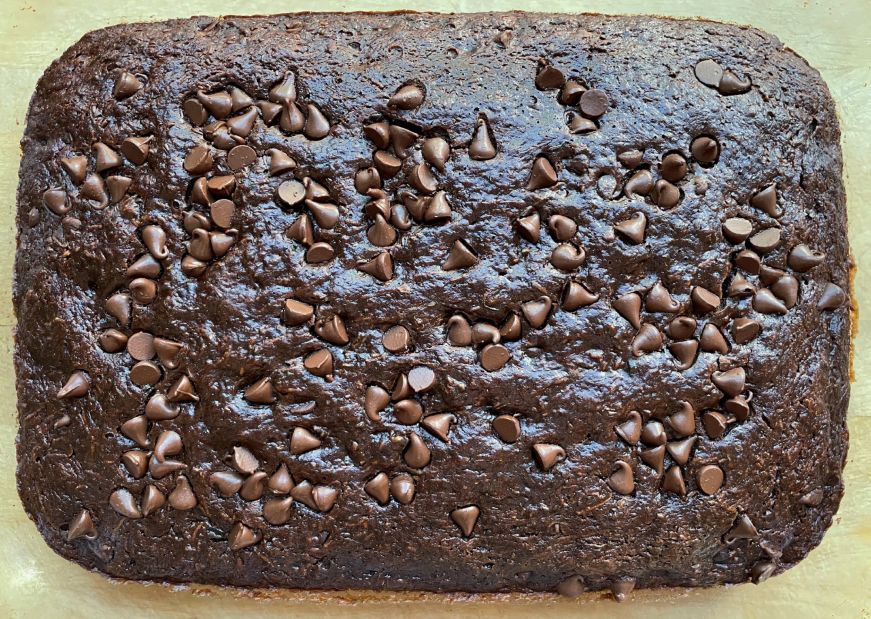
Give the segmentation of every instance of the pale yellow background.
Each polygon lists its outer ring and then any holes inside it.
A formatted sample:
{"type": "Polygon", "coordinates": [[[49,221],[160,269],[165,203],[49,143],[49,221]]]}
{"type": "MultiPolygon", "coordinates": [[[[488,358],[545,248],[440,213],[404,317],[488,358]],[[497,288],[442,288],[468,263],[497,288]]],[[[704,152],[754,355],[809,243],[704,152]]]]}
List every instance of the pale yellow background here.
{"type": "Polygon", "coordinates": [[[635,593],[628,604],[618,605],[597,595],[578,601],[547,598],[495,603],[478,600],[445,602],[430,596],[382,597],[370,602],[350,593],[339,602],[290,593],[255,597],[237,592],[195,592],[152,585],[112,583],[60,559],[49,550],[21,508],[15,489],[15,395],[11,359],[13,315],[10,302],[11,268],[14,252],[14,212],[20,140],[28,99],[42,70],[87,30],[120,22],[196,15],[249,14],[312,10],[436,9],[446,11],[526,9],[601,12],[652,13],[675,16],[698,16],[750,24],[775,34],[822,72],[835,98],[842,124],[852,248],[859,265],[855,291],[861,306],[868,306],[871,282],[868,257],[871,235],[867,233],[871,210],[871,0],[804,2],[799,0],[543,1],[511,2],[404,1],[316,2],[185,0],[0,0],[0,349],[0,617],[207,617],[214,619],[233,616],[282,617],[448,616],[509,618],[530,616],[637,617],[808,617],[871,618],[871,409],[869,394],[871,309],[861,315],[855,357],[855,375],[849,420],[851,447],[846,473],[847,492],[835,522],[819,548],[793,570],[758,587],[750,585],[710,590],[635,593]]]}

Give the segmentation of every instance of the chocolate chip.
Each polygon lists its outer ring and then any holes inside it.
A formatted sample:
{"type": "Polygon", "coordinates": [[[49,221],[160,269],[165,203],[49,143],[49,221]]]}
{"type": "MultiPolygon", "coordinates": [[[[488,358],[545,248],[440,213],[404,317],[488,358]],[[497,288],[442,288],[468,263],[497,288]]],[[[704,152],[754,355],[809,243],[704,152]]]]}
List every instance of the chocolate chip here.
{"type": "Polygon", "coordinates": [[[373,142],[377,149],[387,149],[390,144],[390,125],[386,122],[377,122],[364,126],[363,131],[366,138],[373,142]]]}
{"type": "Polygon", "coordinates": [[[566,454],[563,448],[559,445],[543,443],[537,443],[532,445],[532,452],[538,466],[544,471],[549,471],[559,462],[565,459],[566,454]]]}
{"type": "Polygon", "coordinates": [[[154,385],[159,382],[162,377],[162,373],[159,367],[155,364],[149,361],[140,361],[132,367],[129,374],[131,382],[139,386],[147,386],[154,385]]]}
{"type": "Polygon", "coordinates": [[[500,344],[488,344],[480,351],[480,363],[485,370],[492,372],[501,369],[511,359],[511,354],[509,350],[500,344]]]}
{"type": "Polygon", "coordinates": [[[799,289],[799,284],[797,279],[791,275],[782,275],[771,287],[771,292],[782,301],[788,309],[793,307],[797,304],[799,289]]]}
{"type": "Polygon", "coordinates": [[[364,410],[367,416],[371,421],[376,422],[381,421],[380,414],[388,405],[390,401],[390,396],[386,390],[377,385],[370,385],[366,390],[364,402],[364,410]]]}
{"type": "Polygon", "coordinates": [[[534,329],[542,328],[546,323],[552,307],[552,300],[546,295],[538,298],[537,300],[525,302],[521,305],[521,309],[525,318],[534,329]]]}
{"type": "Polygon", "coordinates": [[[394,383],[391,394],[391,398],[394,402],[410,398],[413,396],[414,392],[409,383],[407,377],[404,373],[400,373],[397,377],[394,383]]]}
{"type": "Polygon", "coordinates": [[[420,393],[428,391],[434,387],[436,383],[436,376],[431,368],[423,366],[417,366],[408,371],[407,378],[410,386],[416,393],[420,393]]]}
{"type": "Polygon", "coordinates": [[[307,117],[303,129],[303,133],[309,140],[319,140],[325,138],[329,133],[331,128],[329,121],[326,117],[316,105],[309,103],[307,106],[307,117]]]}
{"type": "Polygon", "coordinates": [[[98,142],[92,145],[95,152],[95,169],[97,173],[123,165],[123,160],[119,154],[107,145],[101,142],[98,142]]]}
{"type": "Polygon", "coordinates": [[[157,283],[151,279],[143,278],[136,278],[128,284],[132,298],[138,303],[145,305],[152,303],[155,299],[157,295],[157,283]]]}
{"type": "Polygon", "coordinates": [[[654,469],[657,475],[661,475],[664,468],[664,461],[666,449],[664,445],[659,445],[659,446],[649,449],[639,451],[639,456],[644,463],[651,468],[654,469]]]}
{"type": "Polygon", "coordinates": [[[748,245],[759,254],[763,255],[775,249],[780,245],[781,237],[781,230],[778,228],[768,228],[755,234],[748,239],[748,245]]]}
{"type": "Polygon", "coordinates": [[[629,218],[621,221],[615,224],[613,229],[632,244],[640,244],[644,242],[647,224],[647,217],[642,212],[636,212],[629,218]]]}
{"type": "Polygon", "coordinates": [[[148,423],[148,419],[145,415],[140,415],[127,420],[121,424],[120,429],[121,433],[141,447],[148,447],[150,444],[147,433],[148,423]]]}
{"type": "Polygon", "coordinates": [[[686,496],[686,488],[683,475],[680,468],[677,466],[671,466],[666,472],[663,481],[663,490],[682,496],[686,496]]]}
{"type": "Polygon", "coordinates": [[[663,158],[660,167],[660,175],[666,180],[673,183],[682,180],[687,172],[688,168],[686,160],[683,156],[678,153],[670,153],[663,158]]]}
{"type": "Polygon", "coordinates": [[[274,390],[271,381],[270,377],[265,377],[260,379],[245,389],[244,398],[251,403],[264,404],[268,404],[274,402],[275,398],[274,390]]]}
{"type": "Polygon", "coordinates": [[[319,448],[321,444],[321,440],[307,429],[300,427],[295,427],[292,433],[290,441],[290,452],[294,455],[299,455],[319,448]]]}
{"type": "Polygon", "coordinates": [[[708,495],[714,495],[721,487],[724,480],[724,474],[721,468],[715,465],[705,465],[700,468],[696,475],[697,484],[702,492],[708,495]]]}
{"type": "Polygon", "coordinates": [[[253,106],[244,113],[230,118],[226,122],[226,126],[231,133],[237,136],[244,138],[248,137],[253,129],[259,116],[258,109],[253,106]]]}
{"type": "Polygon", "coordinates": [[[667,451],[674,461],[681,465],[686,465],[690,458],[697,439],[694,435],[681,441],[674,441],[667,443],[667,451]]]}
{"type": "Polygon", "coordinates": [[[392,125],[389,127],[390,139],[395,154],[401,158],[405,158],[411,155],[409,149],[416,142],[419,137],[417,133],[398,125],[392,125]]]}
{"type": "Polygon", "coordinates": [[[577,269],[584,263],[586,256],[585,250],[582,248],[570,243],[561,243],[554,248],[551,253],[550,260],[551,265],[560,270],[566,272],[571,272],[577,269]]]}
{"type": "Polygon", "coordinates": [[[685,316],[678,316],[669,323],[666,328],[666,332],[673,340],[682,340],[690,338],[695,332],[697,324],[696,320],[691,317],[685,316]]]}
{"type": "Polygon", "coordinates": [[[565,76],[561,71],[550,65],[542,62],[539,65],[535,81],[535,87],[539,90],[551,90],[561,88],[565,82],[565,76]]]}
{"type": "Polygon", "coordinates": [[[455,315],[450,317],[447,323],[447,334],[448,342],[454,346],[469,346],[472,342],[472,329],[466,319],[460,315],[455,315]]]}
{"type": "Polygon", "coordinates": [[[409,436],[408,444],[403,453],[403,458],[406,464],[412,468],[424,468],[431,462],[431,454],[429,449],[417,433],[412,432],[409,436]]]}
{"type": "Polygon", "coordinates": [[[262,534],[258,531],[254,530],[237,521],[232,527],[228,535],[228,541],[230,550],[235,551],[241,550],[256,544],[261,540],[262,534]]]}
{"type": "Polygon", "coordinates": [[[714,138],[707,136],[699,136],[692,141],[690,148],[693,158],[703,166],[715,164],[720,154],[720,145],[714,138]]]}
{"type": "Polygon", "coordinates": [[[828,282],[822,292],[817,302],[817,309],[824,311],[832,311],[842,306],[846,302],[847,298],[846,294],[842,288],[832,282],[828,282]]]}
{"type": "Polygon", "coordinates": [[[53,213],[59,216],[66,214],[71,208],[67,200],[67,194],[63,190],[57,189],[49,189],[43,193],[43,204],[53,213]]]}
{"type": "Polygon", "coordinates": [[[314,244],[314,227],[308,214],[302,213],[286,231],[288,237],[300,243],[304,246],[309,247],[314,244]]]}
{"type": "Polygon", "coordinates": [[[625,166],[630,169],[636,169],[643,161],[644,155],[643,151],[635,149],[622,152],[617,155],[617,159],[625,166]]]}
{"type": "Polygon", "coordinates": [[[552,234],[557,241],[565,242],[574,237],[577,232],[577,225],[575,221],[563,215],[556,214],[551,216],[548,221],[548,226],[552,234]]]}
{"type": "Polygon", "coordinates": [[[701,349],[706,352],[715,352],[721,354],[727,354],[729,351],[729,347],[720,329],[715,325],[711,323],[707,323],[704,327],[700,339],[701,349]]]}
{"type": "Polygon", "coordinates": [[[142,87],[141,81],[133,74],[127,71],[122,71],[117,77],[113,86],[112,94],[115,99],[120,100],[128,98],[138,92],[142,87]]]}
{"type": "Polygon", "coordinates": [[[226,159],[228,167],[232,170],[236,171],[254,163],[257,159],[257,155],[252,147],[245,145],[239,145],[232,148],[227,155],[226,159]]]}
{"type": "Polygon", "coordinates": [[[558,182],[557,174],[551,162],[545,157],[539,156],[534,160],[531,173],[527,185],[527,190],[534,190],[551,187],[558,182]]]}
{"type": "Polygon", "coordinates": [[[622,495],[630,495],[635,489],[634,476],[631,466],[625,462],[621,461],[614,462],[614,470],[608,478],[607,481],[608,486],[615,492],[622,495]]]}
{"type": "Polygon", "coordinates": [[[357,269],[365,273],[374,277],[380,281],[386,282],[392,279],[394,274],[393,261],[390,253],[386,251],[369,260],[357,264],[357,269]]]}
{"type": "Polygon", "coordinates": [[[593,293],[587,289],[584,285],[570,279],[567,280],[563,290],[560,307],[566,311],[574,311],[580,308],[588,306],[598,301],[599,295],[593,293]]]}
{"type": "Polygon", "coordinates": [[[520,439],[521,433],[521,428],[519,420],[515,417],[511,415],[499,415],[493,420],[492,425],[493,430],[502,441],[509,443],[513,443],[520,439]]]}
{"type": "Polygon", "coordinates": [[[168,502],[170,506],[177,510],[184,511],[192,509],[197,506],[197,500],[195,496],[188,480],[185,476],[181,475],[176,480],[175,487],[168,497],[168,502]]]}
{"type": "Polygon", "coordinates": [[[326,349],[320,349],[311,353],[305,357],[303,364],[306,370],[316,376],[324,378],[329,377],[333,372],[333,357],[331,352],[326,349]]]}
{"type": "Polygon", "coordinates": [[[270,161],[269,174],[272,176],[277,176],[294,169],[298,166],[296,162],[290,155],[279,149],[273,148],[266,152],[270,155],[270,161]]]}
{"type": "Polygon", "coordinates": [[[753,298],[752,305],[756,311],[765,314],[786,314],[789,310],[768,288],[762,288],[757,291],[753,298]]]}
{"type": "Polygon", "coordinates": [[[484,322],[477,322],[472,326],[471,333],[472,342],[476,345],[491,343],[495,344],[501,342],[501,333],[499,329],[490,323],[484,322]]]}
{"type": "Polygon", "coordinates": [[[515,341],[521,338],[522,330],[522,324],[518,315],[512,312],[506,318],[506,319],[500,327],[499,332],[502,339],[506,341],[515,341]]]}
{"type": "Polygon", "coordinates": [[[739,514],[736,518],[731,528],[724,536],[723,541],[728,544],[740,539],[755,539],[759,537],[758,531],[750,518],[745,514],[739,514]]]}
{"type": "Polygon", "coordinates": [[[146,162],[150,150],[149,143],[153,137],[148,137],[128,137],[122,143],[120,148],[122,153],[126,159],[135,165],[141,165],[146,162]]]}
{"type": "Polygon", "coordinates": [[[411,503],[415,494],[415,485],[411,476],[403,473],[396,476],[390,483],[390,493],[400,504],[407,505],[411,503]]]}
{"type": "Polygon", "coordinates": [[[471,537],[480,514],[480,510],[476,505],[471,505],[456,509],[450,512],[451,519],[460,529],[464,537],[471,537]]]}
{"type": "Polygon", "coordinates": [[[227,117],[232,111],[232,97],[227,91],[220,91],[213,93],[205,93],[200,90],[197,94],[197,98],[204,107],[208,110],[211,115],[217,119],[222,119],[227,117]]]}
{"type": "Polygon", "coordinates": [[[725,433],[728,427],[728,420],[722,413],[715,411],[706,411],[702,417],[702,424],[708,436],[714,440],[721,438],[725,433]]]}
{"type": "Polygon", "coordinates": [[[282,111],[279,120],[279,126],[282,131],[289,133],[297,133],[303,130],[306,123],[306,119],[303,113],[294,101],[290,101],[282,104],[282,111]]]}
{"type": "Polygon", "coordinates": [[[282,313],[283,321],[289,326],[296,326],[307,323],[312,317],[314,313],[314,307],[310,305],[294,299],[286,299],[283,304],[282,313]]]}
{"type": "Polygon", "coordinates": [[[390,494],[390,484],[387,475],[381,472],[367,482],[364,486],[364,491],[381,504],[386,504],[389,502],[390,494]]]}
{"type": "Polygon", "coordinates": [[[517,219],[516,223],[519,235],[524,239],[532,243],[538,243],[540,238],[540,217],[538,213],[534,211],[528,215],[517,219]]]}
{"type": "Polygon", "coordinates": [[[142,518],[142,514],[134,496],[125,488],[120,488],[112,492],[109,499],[109,503],[113,510],[122,516],[131,519],[138,519],[142,518]]]}
{"type": "Polygon", "coordinates": [[[759,273],[761,265],[761,258],[753,250],[741,250],[735,257],[735,265],[749,273],[754,274],[759,273]]]}
{"type": "Polygon", "coordinates": [[[446,163],[450,156],[450,147],[447,141],[439,137],[434,137],[424,141],[421,149],[421,153],[424,159],[434,167],[440,171],[444,171],[446,163]]]}
{"type": "Polygon", "coordinates": [[[277,526],[283,525],[289,521],[291,513],[293,499],[290,497],[282,499],[272,499],[265,502],[262,509],[264,519],[270,524],[277,526]]]}
{"type": "Polygon", "coordinates": [[[423,408],[421,404],[415,400],[411,399],[406,399],[398,401],[394,406],[394,415],[399,423],[407,425],[413,425],[419,422],[423,414],[423,408]]]}
{"type": "Polygon", "coordinates": [[[636,583],[634,578],[620,579],[611,584],[610,589],[616,601],[621,603],[627,600],[634,588],[636,583]]]}
{"type": "Polygon", "coordinates": [[[183,106],[183,111],[190,121],[195,126],[200,126],[206,123],[209,117],[209,113],[201,102],[197,99],[193,98],[189,98],[184,101],[183,106]]]}
{"type": "Polygon", "coordinates": [[[413,167],[409,175],[409,181],[412,186],[419,191],[425,194],[432,194],[437,190],[438,185],[436,180],[426,163],[421,163],[413,167]]]}
{"type": "Polygon", "coordinates": [[[760,210],[775,218],[781,217],[782,212],[778,205],[777,200],[776,184],[771,184],[753,195],[750,200],[751,206],[760,210]]]}
{"type": "Polygon", "coordinates": [[[741,217],[733,217],[724,221],[722,225],[722,231],[725,238],[729,241],[734,244],[740,243],[746,240],[752,233],[753,227],[750,221],[741,217]]]}
{"type": "Polygon", "coordinates": [[[81,186],[79,194],[82,198],[100,203],[96,208],[102,208],[106,206],[109,201],[104,182],[101,176],[97,174],[89,174],[81,186]]]}
{"type": "Polygon", "coordinates": [[[691,292],[691,299],[695,310],[701,314],[705,314],[716,310],[719,306],[721,298],[718,295],[700,286],[694,286],[691,292]]]}
{"type": "Polygon", "coordinates": [[[572,112],[569,115],[568,124],[569,132],[572,134],[585,134],[594,131],[598,128],[595,122],[576,113],[572,112]]]}
{"type": "Polygon", "coordinates": [[[614,428],[616,434],[628,444],[633,445],[637,443],[641,436],[641,427],[642,419],[640,415],[637,411],[630,411],[625,421],[614,428]]]}
{"type": "Polygon", "coordinates": [[[645,303],[646,307],[649,312],[656,312],[671,313],[675,312],[680,308],[680,304],[672,298],[667,289],[663,286],[661,282],[657,282],[648,292],[645,298],[645,303]]]}
{"type": "Polygon", "coordinates": [[[340,316],[336,314],[328,319],[321,319],[316,322],[314,329],[315,333],[321,338],[331,343],[341,346],[348,344],[350,340],[343,321],[340,316]]]}
{"type": "Polygon", "coordinates": [[[218,227],[227,228],[231,227],[233,218],[235,213],[235,205],[231,200],[225,199],[221,199],[212,203],[210,207],[210,212],[212,219],[218,227]]]}
{"type": "Polygon", "coordinates": [[[410,341],[410,335],[407,329],[400,325],[395,325],[386,331],[382,337],[382,344],[387,351],[394,353],[399,353],[404,352],[408,349],[410,341]]]}
{"type": "Polygon", "coordinates": [[[799,504],[810,507],[815,507],[821,504],[824,498],[824,494],[822,490],[818,489],[815,489],[805,494],[799,499],[799,504]]]}
{"type": "Polygon", "coordinates": [[[315,242],[317,243],[312,243],[305,253],[305,261],[311,264],[320,264],[332,260],[335,256],[335,251],[329,243],[325,242],[315,242]]]}
{"type": "Polygon", "coordinates": [[[656,205],[662,208],[668,209],[672,208],[678,204],[681,196],[679,188],[666,180],[660,178],[654,185],[651,197],[656,205]]]}
{"type": "Polygon", "coordinates": [[[584,91],[581,96],[579,102],[579,106],[582,114],[587,117],[594,118],[599,118],[606,112],[610,103],[607,94],[603,91],[595,88],[584,91]]]}
{"type": "Polygon", "coordinates": [[[772,285],[785,275],[784,271],[764,264],[760,266],[759,274],[759,278],[762,283],[768,286],[772,285]]]}
{"type": "Polygon", "coordinates": [[[652,175],[649,170],[641,170],[634,173],[624,184],[623,190],[625,195],[631,199],[636,195],[645,196],[649,195],[652,191],[654,187],[654,180],[652,175]]]}
{"type": "Polygon", "coordinates": [[[479,117],[476,121],[475,128],[468,151],[471,158],[477,160],[486,160],[493,159],[497,154],[496,148],[490,136],[487,120],[483,117],[479,117]]]}
{"type": "Polygon", "coordinates": [[[448,257],[442,265],[442,270],[449,271],[460,269],[469,268],[477,264],[478,258],[470,247],[462,239],[458,239],[453,243],[448,257]]]}
{"type": "Polygon", "coordinates": [[[612,302],[612,307],[636,329],[640,329],[641,325],[640,313],[642,303],[641,296],[637,293],[626,293],[612,302]]]}
{"type": "Polygon", "coordinates": [[[742,94],[748,92],[752,85],[750,80],[740,78],[733,72],[728,69],[724,71],[718,86],[719,92],[724,95],[729,95],[742,94]]]}
{"type": "Polygon", "coordinates": [[[295,101],[297,97],[296,84],[296,75],[291,71],[287,71],[283,76],[281,81],[275,84],[269,91],[269,100],[278,103],[284,104],[295,101]]]}
{"type": "Polygon", "coordinates": [[[135,479],[140,479],[146,475],[148,463],[148,454],[140,450],[131,450],[122,454],[121,461],[128,473],[135,479]]]}
{"type": "Polygon", "coordinates": [[[449,434],[452,424],[456,422],[456,417],[449,413],[438,413],[426,417],[421,421],[421,425],[432,434],[444,442],[449,442],[449,434]]]}
{"type": "Polygon", "coordinates": [[[697,63],[694,68],[694,72],[696,77],[700,82],[708,87],[717,88],[723,75],[723,69],[717,62],[711,59],[706,59],[697,63]]]}
{"type": "Polygon", "coordinates": [[[678,362],[678,369],[682,371],[689,369],[694,364],[699,346],[699,344],[695,339],[670,343],[668,347],[670,352],[678,362]]]}
{"type": "Polygon", "coordinates": [[[385,178],[392,178],[402,169],[402,161],[390,152],[383,150],[377,150],[373,156],[373,162],[375,167],[381,176],[385,178]]]}
{"type": "Polygon", "coordinates": [[[71,399],[83,397],[88,391],[90,387],[90,380],[87,374],[79,369],[70,374],[62,388],[57,392],[56,397],[59,399],[71,399]]]}
{"type": "Polygon", "coordinates": [[[647,323],[641,325],[639,330],[633,339],[630,347],[633,355],[637,357],[641,355],[659,350],[662,346],[663,342],[662,334],[654,325],[647,323]]]}
{"type": "Polygon", "coordinates": [[[131,311],[131,300],[129,295],[125,293],[116,293],[107,300],[104,307],[108,313],[124,326],[128,325],[130,321],[131,311]]]}
{"type": "Polygon", "coordinates": [[[265,472],[259,471],[251,475],[245,480],[240,489],[239,494],[242,499],[246,501],[256,501],[263,497],[265,482],[267,475],[265,472]]]}
{"type": "Polygon", "coordinates": [[[677,436],[685,437],[694,433],[696,428],[695,415],[695,410],[689,402],[681,401],[681,408],[678,412],[674,413],[668,417],[667,422],[677,436]]]}
{"type": "Polygon", "coordinates": [[[79,185],[84,181],[87,173],[87,167],[88,161],[85,155],[62,158],[60,162],[61,165],[75,185],[79,185]]]}
{"type": "Polygon", "coordinates": [[[565,80],[565,83],[561,89],[557,100],[564,106],[574,105],[578,104],[582,95],[587,89],[579,82],[573,79],[565,80]]]}
{"type": "Polygon", "coordinates": [[[711,378],[716,387],[729,396],[736,396],[743,392],[745,387],[745,370],[741,367],[725,371],[714,371],[711,378]]]}
{"type": "Polygon", "coordinates": [[[791,269],[797,272],[806,272],[822,263],[825,257],[825,253],[814,251],[804,244],[798,244],[790,252],[788,259],[788,263],[791,269]]]}
{"type": "Polygon", "coordinates": [[[758,336],[761,331],[761,326],[757,321],[747,318],[736,318],[732,324],[732,336],[736,343],[741,344],[745,344],[758,336]]]}
{"type": "Polygon", "coordinates": [[[403,110],[411,110],[420,107],[424,101],[425,97],[425,93],[422,87],[417,84],[412,83],[401,86],[390,98],[388,102],[388,106],[397,108],[403,110]]]}

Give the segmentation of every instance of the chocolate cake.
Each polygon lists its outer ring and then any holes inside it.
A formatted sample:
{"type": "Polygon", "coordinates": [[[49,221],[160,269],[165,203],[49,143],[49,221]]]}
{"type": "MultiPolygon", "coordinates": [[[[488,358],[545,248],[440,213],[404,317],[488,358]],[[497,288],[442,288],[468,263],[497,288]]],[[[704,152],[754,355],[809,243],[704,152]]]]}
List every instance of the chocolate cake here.
{"type": "Polygon", "coordinates": [[[17,312],[18,486],[25,508],[52,549],[84,567],[125,579],[318,589],[348,588],[460,592],[610,591],[621,600],[635,587],[702,586],[764,580],[805,558],[830,524],[843,492],[851,326],[850,271],[838,122],[827,87],[805,61],[763,31],[713,22],[637,17],[503,13],[459,15],[358,13],[209,18],[117,26],[89,33],[51,65],[36,87],[22,143],[14,297],[17,312]]]}

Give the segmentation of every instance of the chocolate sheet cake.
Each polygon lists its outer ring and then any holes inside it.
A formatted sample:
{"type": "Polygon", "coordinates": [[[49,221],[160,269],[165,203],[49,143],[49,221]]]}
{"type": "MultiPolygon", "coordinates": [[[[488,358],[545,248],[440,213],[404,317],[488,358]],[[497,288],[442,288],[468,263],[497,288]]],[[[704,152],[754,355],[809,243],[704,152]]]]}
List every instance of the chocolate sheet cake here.
{"type": "Polygon", "coordinates": [[[352,588],[456,592],[610,591],[621,600],[635,587],[702,586],[763,580],[799,562],[820,540],[839,504],[846,451],[851,317],[850,270],[838,124],[829,92],[816,71],[772,36],[747,27],[655,18],[496,13],[492,14],[305,14],[120,25],[87,34],[44,73],[32,100],[22,143],[14,297],[17,314],[18,484],[24,506],[53,550],[79,564],[124,579],[321,589],[352,588]]]}

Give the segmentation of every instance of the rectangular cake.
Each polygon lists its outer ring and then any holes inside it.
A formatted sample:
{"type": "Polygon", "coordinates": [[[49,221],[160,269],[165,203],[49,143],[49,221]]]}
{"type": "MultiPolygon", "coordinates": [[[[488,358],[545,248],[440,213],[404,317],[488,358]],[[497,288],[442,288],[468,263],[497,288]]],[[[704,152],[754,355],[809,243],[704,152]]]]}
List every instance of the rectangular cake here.
{"type": "Polygon", "coordinates": [[[14,296],[17,315],[18,485],[23,505],[52,550],[85,567],[122,579],[260,587],[562,593],[609,589],[621,601],[635,588],[759,582],[796,564],[819,543],[839,505],[847,444],[851,315],[849,254],[838,123],[830,94],[816,71],[774,37],[749,27],[661,18],[508,13],[455,15],[351,13],[208,18],[122,25],[88,33],[46,70],[32,99],[22,142],[14,296]]]}

